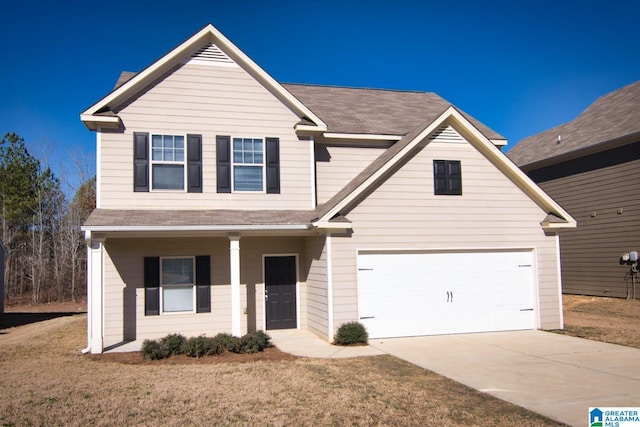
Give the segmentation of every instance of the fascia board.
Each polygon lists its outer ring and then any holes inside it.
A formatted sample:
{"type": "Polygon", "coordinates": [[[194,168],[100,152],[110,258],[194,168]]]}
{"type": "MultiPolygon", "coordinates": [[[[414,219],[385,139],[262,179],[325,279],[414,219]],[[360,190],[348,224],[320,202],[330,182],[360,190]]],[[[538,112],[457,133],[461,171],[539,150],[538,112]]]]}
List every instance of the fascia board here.
{"type": "Polygon", "coordinates": [[[340,202],[319,219],[318,223],[327,222],[343,208],[350,203],[372,185],[408,153],[413,150],[416,145],[437,129],[454,110],[453,107],[450,107],[444,112],[421,132],[409,143],[392,158],[367,179],[359,186],[340,202]]]}
{"type": "Polygon", "coordinates": [[[182,58],[184,54],[195,46],[203,43],[206,38],[213,38],[217,46],[250,74],[290,108],[300,116],[306,117],[315,123],[319,127],[323,129],[327,128],[325,123],[245,54],[212,25],[208,25],[164,56],[146,68],[124,84],[88,108],[82,115],[92,115],[116,100],[123,99],[132,94],[144,83],[157,74],[167,69],[182,58]]]}
{"type": "Polygon", "coordinates": [[[455,108],[449,119],[459,127],[458,131],[486,157],[495,165],[535,202],[548,213],[553,213],[568,222],[566,224],[576,223],[575,219],[549,196],[520,169],[512,162],[461,114],[455,108]]]}
{"type": "Polygon", "coordinates": [[[312,225],[313,227],[322,230],[320,229],[337,230],[348,230],[352,229],[352,227],[351,223],[334,223],[326,221],[319,221],[317,222],[313,222],[312,225]]]}
{"type": "Polygon", "coordinates": [[[327,139],[333,139],[370,140],[393,141],[397,141],[401,139],[403,135],[379,134],[362,134],[340,133],[335,133],[327,132],[322,135],[327,139]]]}
{"type": "Polygon", "coordinates": [[[308,224],[291,224],[289,225],[201,225],[179,226],[82,226],[81,230],[87,232],[163,232],[208,231],[220,231],[224,232],[247,231],[287,231],[308,230],[312,227],[308,224]]]}
{"type": "Polygon", "coordinates": [[[546,222],[541,223],[542,228],[545,230],[550,231],[555,231],[563,229],[574,228],[578,227],[577,226],[577,222],[575,221],[569,221],[565,223],[544,223],[546,222]]]}
{"type": "Polygon", "coordinates": [[[506,146],[508,143],[509,142],[505,139],[490,139],[490,140],[494,145],[499,146],[506,146]]]}
{"type": "Polygon", "coordinates": [[[83,114],[81,114],[81,120],[89,130],[97,130],[98,127],[105,128],[118,128],[121,124],[120,118],[116,116],[98,116],[83,114]]]}

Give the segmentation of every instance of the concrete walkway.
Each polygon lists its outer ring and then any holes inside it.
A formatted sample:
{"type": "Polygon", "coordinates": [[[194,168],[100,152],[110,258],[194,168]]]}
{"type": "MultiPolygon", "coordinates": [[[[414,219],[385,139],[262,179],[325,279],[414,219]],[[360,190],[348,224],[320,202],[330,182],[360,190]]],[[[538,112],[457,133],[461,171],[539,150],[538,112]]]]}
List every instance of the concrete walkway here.
{"type": "Polygon", "coordinates": [[[367,356],[389,354],[452,379],[458,382],[561,422],[576,426],[588,425],[588,407],[624,406],[640,407],[640,350],[540,331],[522,331],[370,340],[370,346],[356,347],[333,347],[308,331],[268,331],[273,342],[280,350],[301,356],[326,358],[367,356]]]}
{"type": "Polygon", "coordinates": [[[372,356],[386,354],[383,350],[377,349],[371,346],[348,346],[350,347],[332,345],[321,339],[316,335],[308,331],[300,330],[269,330],[268,334],[271,338],[272,343],[279,349],[284,352],[295,355],[304,357],[321,358],[347,358],[365,356],[372,356]]]}

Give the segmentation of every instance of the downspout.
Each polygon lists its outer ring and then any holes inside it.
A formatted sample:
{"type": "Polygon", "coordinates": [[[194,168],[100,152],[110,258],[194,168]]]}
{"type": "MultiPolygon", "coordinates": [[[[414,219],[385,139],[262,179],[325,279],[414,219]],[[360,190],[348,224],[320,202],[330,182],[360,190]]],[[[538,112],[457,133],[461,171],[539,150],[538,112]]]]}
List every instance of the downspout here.
{"type": "Polygon", "coordinates": [[[85,233],[85,238],[87,253],[86,287],[87,297],[87,347],[81,350],[81,354],[88,354],[91,350],[91,329],[92,321],[91,323],[92,315],[91,305],[92,299],[92,295],[90,279],[92,277],[91,273],[92,269],[91,254],[91,231],[87,230],[85,233]]]}

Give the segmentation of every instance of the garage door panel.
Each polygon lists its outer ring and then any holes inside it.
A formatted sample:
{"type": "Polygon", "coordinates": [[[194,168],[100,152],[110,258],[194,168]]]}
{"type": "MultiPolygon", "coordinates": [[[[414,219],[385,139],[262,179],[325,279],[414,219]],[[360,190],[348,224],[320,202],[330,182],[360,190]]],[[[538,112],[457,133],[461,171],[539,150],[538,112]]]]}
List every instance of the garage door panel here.
{"type": "Polygon", "coordinates": [[[531,329],[535,327],[533,280],[530,251],[497,251],[493,252],[435,253],[410,253],[404,254],[376,253],[360,254],[358,261],[358,296],[360,320],[367,328],[371,338],[490,331],[513,329],[531,329]]]}

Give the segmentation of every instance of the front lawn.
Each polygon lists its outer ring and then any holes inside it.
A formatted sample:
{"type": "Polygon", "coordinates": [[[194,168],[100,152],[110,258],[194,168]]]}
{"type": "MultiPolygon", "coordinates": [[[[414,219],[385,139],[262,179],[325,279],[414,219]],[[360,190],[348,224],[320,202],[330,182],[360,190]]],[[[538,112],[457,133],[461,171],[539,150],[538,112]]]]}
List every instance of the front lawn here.
{"type": "Polygon", "coordinates": [[[167,360],[157,363],[136,357],[136,363],[125,363],[119,358],[83,356],[78,352],[86,343],[86,315],[81,314],[0,330],[0,422],[4,425],[161,425],[165,426],[190,425],[350,425],[558,425],[541,416],[474,390],[390,356],[330,360],[282,357],[240,363],[225,361],[214,363],[209,358],[167,360]]]}

